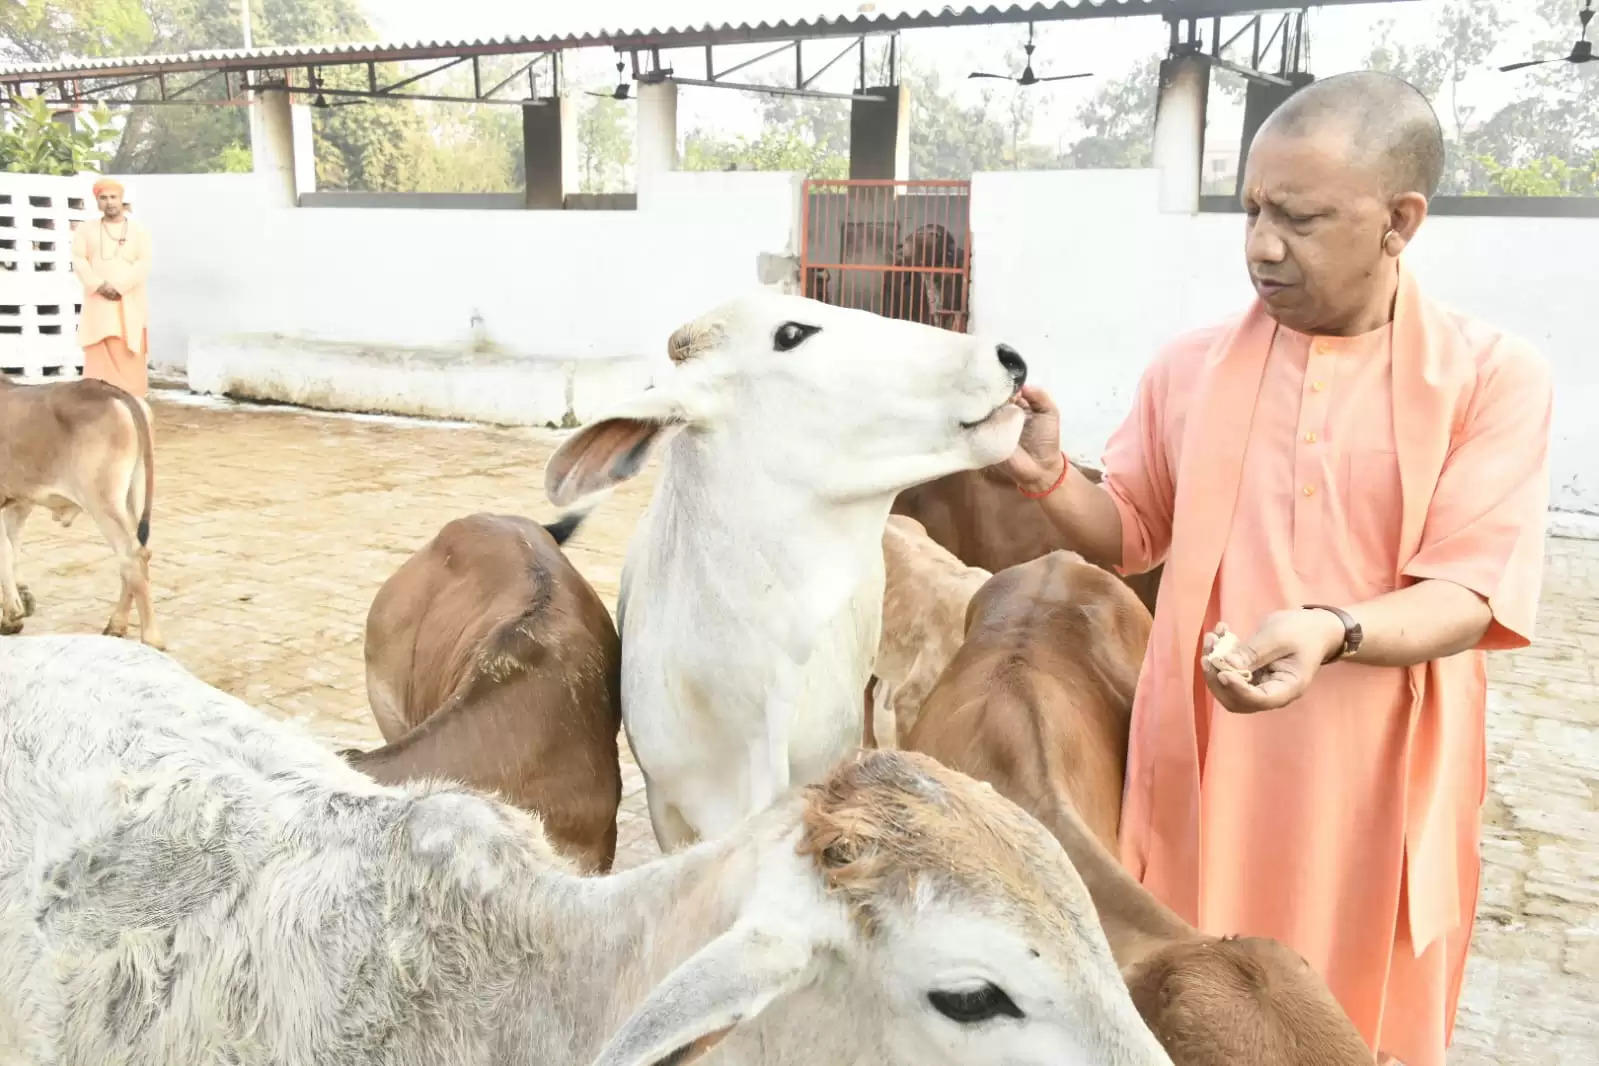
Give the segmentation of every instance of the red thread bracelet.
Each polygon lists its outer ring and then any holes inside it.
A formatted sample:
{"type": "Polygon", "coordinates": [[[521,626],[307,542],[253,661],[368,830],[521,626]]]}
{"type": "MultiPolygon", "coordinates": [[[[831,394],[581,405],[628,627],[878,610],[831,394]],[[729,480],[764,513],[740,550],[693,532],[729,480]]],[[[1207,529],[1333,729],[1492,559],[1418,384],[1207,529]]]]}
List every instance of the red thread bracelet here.
{"type": "Polygon", "coordinates": [[[1027,498],[1036,500],[1044,498],[1056,491],[1064,481],[1069,470],[1069,461],[1062,450],[1061,454],[1062,462],[1062,471],[1054,483],[1047,489],[1040,493],[1032,493],[1018,486],[1019,491],[1027,498]]]}

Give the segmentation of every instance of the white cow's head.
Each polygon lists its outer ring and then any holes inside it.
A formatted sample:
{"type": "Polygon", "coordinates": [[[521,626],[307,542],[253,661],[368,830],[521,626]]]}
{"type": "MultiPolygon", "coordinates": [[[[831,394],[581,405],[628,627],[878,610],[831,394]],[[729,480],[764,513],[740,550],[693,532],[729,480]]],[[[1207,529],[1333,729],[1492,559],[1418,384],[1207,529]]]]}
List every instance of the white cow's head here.
{"type": "Polygon", "coordinates": [[[592,1066],[660,1066],[704,1062],[773,1066],[1172,1066],[1140,1017],[1118,970],[1083,882],[1057,841],[1036,821],[991,788],[917,753],[878,751],[838,764],[825,780],[805,789],[799,827],[794,827],[792,798],[746,824],[738,855],[757,873],[738,921],[665,976],[608,1042],[592,1066]]]}
{"type": "Polygon", "coordinates": [[[1016,351],[994,341],[761,290],[726,304],[673,333],[668,345],[673,366],[666,379],[583,428],[556,451],[546,469],[546,492],[559,506],[624,481],[641,470],[651,444],[664,429],[678,427],[751,475],[795,483],[824,498],[845,500],[892,493],[954,471],[990,465],[1009,456],[1017,444],[1024,415],[1011,401],[1025,380],[1026,366],[1016,351]]]}

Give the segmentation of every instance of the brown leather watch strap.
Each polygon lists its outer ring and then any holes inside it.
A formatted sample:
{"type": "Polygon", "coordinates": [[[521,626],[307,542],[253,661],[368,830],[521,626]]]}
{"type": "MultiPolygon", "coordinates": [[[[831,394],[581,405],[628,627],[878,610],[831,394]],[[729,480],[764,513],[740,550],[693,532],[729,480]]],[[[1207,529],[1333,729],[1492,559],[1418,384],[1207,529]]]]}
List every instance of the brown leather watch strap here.
{"type": "Polygon", "coordinates": [[[1362,627],[1349,613],[1335,606],[1320,604],[1305,604],[1304,610],[1323,610],[1334,614],[1344,626],[1344,640],[1342,646],[1323,661],[1323,665],[1342,659],[1354,654],[1360,646],[1363,638],[1362,627]]]}

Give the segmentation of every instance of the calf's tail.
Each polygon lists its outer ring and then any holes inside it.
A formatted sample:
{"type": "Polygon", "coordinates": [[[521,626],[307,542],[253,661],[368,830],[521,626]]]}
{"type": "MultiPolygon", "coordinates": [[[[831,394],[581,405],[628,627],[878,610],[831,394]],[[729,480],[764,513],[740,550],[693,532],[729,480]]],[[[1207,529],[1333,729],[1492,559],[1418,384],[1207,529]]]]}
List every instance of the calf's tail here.
{"type": "Polygon", "coordinates": [[[588,510],[568,513],[552,523],[543,526],[558,545],[562,545],[570,539],[588,515],[588,510]]]}
{"type": "MultiPolygon", "coordinates": [[[[140,452],[139,459],[144,471],[144,487],[143,506],[137,520],[137,535],[140,547],[147,547],[150,533],[150,518],[153,499],[154,474],[152,434],[142,406],[132,395],[118,389],[118,398],[125,403],[135,423],[140,452]]],[[[129,485],[128,506],[131,513],[134,505],[132,484],[129,485]]]]}

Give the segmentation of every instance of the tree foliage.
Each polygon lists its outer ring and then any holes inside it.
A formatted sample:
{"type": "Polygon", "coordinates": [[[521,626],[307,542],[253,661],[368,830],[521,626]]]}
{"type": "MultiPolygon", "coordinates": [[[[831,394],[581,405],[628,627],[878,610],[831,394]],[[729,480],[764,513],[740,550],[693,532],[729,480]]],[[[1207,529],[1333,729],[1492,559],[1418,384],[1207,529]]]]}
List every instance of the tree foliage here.
{"type": "Polygon", "coordinates": [[[577,139],[579,146],[580,191],[584,193],[619,193],[627,188],[633,157],[633,132],[628,121],[628,105],[611,98],[591,98],[592,102],[584,106],[578,117],[577,139]]]}
{"type": "MultiPolygon", "coordinates": [[[[520,118],[515,108],[329,99],[329,106],[312,110],[318,186],[331,189],[455,191],[510,191],[520,185],[521,149],[520,118]]],[[[12,60],[47,61],[70,55],[170,53],[242,44],[240,0],[0,0],[0,54],[12,60]]],[[[110,167],[120,172],[165,173],[248,170],[250,165],[248,115],[242,106],[195,105],[129,107],[110,167]]],[[[252,43],[262,46],[371,39],[375,35],[356,0],[251,0],[252,43]]],[[[365,69],[330,68],[323,74],[327,88],[365,87],[365,69]]],[[[442,77],[428,84],[458,92],[470,84],[467,72],[456,71],[451,82],[442,77]]],[[[379,79],[396,82],[406,73],[379,67],[379,79]]],[[[135,100],[154,95],[154,85],[131,91],[135,100]]],[[[198,97],[210,92],[215,83],[193,91],[198,97]]]]}
{"type": "Polygon", "coordinates": [[[1159,55],[1151,55],[1118,78],[1108,80],[1077,112],[1077,118],[1087,132],[1064,153],[1063,165],[1075,168],[1143,168],[1151,165],[1154,123],[1158,85],[1159,55]]]}
{"type": "Polygon", "coordinates": [[[26,97],[10,110],[10,114],[0,127],[0,171],[72,176],[92,169],[111,158],[105,144],[118,136],[117,131],[111,127],[111,114],[103,105],[95,109],[85,121],[57,122],[47,104],[38,97],[26,97]]]}
{"type": "Polygon", "coordinates": [[[840,100],[769,94],[757,98],[762,118],[762,132],[756,137],[740,136],[728,137],[703,129],[691,130],[685,138],[682,166],[688,170],[793,170],[814,178],[845,178],[848,172],[849,104],[840,100]]]}
{"type": "Polygon", "coordinates": [[[148,15],[139,0],[5,0],[0,3],[0,61],[44,63],[66,56],[99,56],[143,52],[154,36],[148,15]]]}
{"type": "MultiPolygon", "coordinates": [[[[1500,74],[1492,69],[1489,58],[1512,25],[1511,8],[1496,0],[1445,0],[1433,21],[1438,30],[1430,40],[1395,42],[1392,21],[1382,24],[1366,65],[1402,76],[1427,94],[1439,111],[1446,135],[1448,161],[1440,191],[1445,194],[1546,195],[1596,195],[1589,175],[1592,157],[1599,152],[1599,96],[1582,68],[1565,63],[1500,74]],[[1490,115],[1478,115],[1458,99],[1460,86],[1475,74],[1510,79],[1517,95],[1490,115]]],[[[1571,0],[1539,0],[1532,11],[1521,10],[1516,16],[1534,32],[1526,58],[1551,58],[1568,53],[1578,28],[1571,0]]]]}
{"type": "Polygon", "coordinates": [[[1599,196],[1599,152],[1594,152],[1585,159],[1572,160],[1553,156],[1541,157],[1517,166],[1507,166],[1488,156],[1479,157],[1478,162],[1488,179],[1489,188],[1485,190],[1488,194],[1511,196],[1599,196]]]}

